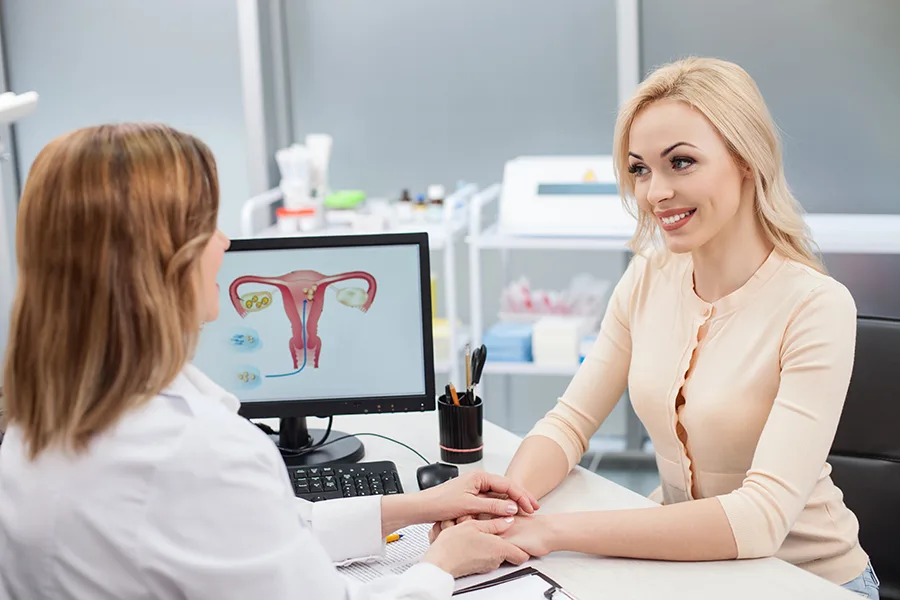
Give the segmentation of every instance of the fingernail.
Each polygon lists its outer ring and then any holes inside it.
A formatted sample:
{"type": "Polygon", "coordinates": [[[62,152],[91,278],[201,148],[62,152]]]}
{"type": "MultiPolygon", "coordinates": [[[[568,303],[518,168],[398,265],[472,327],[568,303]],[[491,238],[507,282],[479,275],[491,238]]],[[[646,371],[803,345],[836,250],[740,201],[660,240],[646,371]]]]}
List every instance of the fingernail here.
{"type": "Polygon", "coordinates": [[[509,517],[503,520],[508,523],[512,523],[514,520],[514,518],[513,517],[509,517]]]}
{"type": "Polygon", "coordinates": [[[508,514],[514,514],[519,511],[518,510],[518,505],[514,503],[510,503],[509,505],[508,503],[507,510],[508,514]]]}

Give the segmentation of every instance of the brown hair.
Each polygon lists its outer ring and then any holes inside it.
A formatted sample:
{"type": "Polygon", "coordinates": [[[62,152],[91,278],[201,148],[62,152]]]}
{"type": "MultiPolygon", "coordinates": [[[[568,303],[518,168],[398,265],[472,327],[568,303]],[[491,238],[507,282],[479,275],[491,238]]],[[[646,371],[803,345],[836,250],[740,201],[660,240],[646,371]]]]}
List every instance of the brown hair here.
{"type": "Polygon", "coordinates": [[[77,451],[84,449],[93,437],[107,430],[128,410],[148,400],[172,382],[194,351],[201,323],[199,258],[216,228],[219,193],[215,160],[209,148],[197,138],[160,124],[123,124],[92,127],[71,132],[50,142],[37,157],[31,169],[19,207],[16,235],[18,277],[3,383],[7,422],[21,429],[31,457],[57,443],[77,451]]]}
{"type": "Polygon", "coordinates": [[[636,232],[629,246],[638,254],[659,239],[659,230],[655,220],[634,205],[634,176],[628,172],[628,148],[630,131],[634,120],[641,111],[657,100],[672,99],[683,102],[705,116],[718,131],[737,163],[749,167],[754,181],[756,214],[768,239],[781,254],[821,272],[826,272],[802,215],[802,208],[790,191],[784,175],[780,137],[759,89],[749,74],[737,64],[719,59],[690,57],[659,67],[642,82],[633,96],[620,110],[614,133],[614,165],[622,196],[627,208],[638,220],[636,232]]]}

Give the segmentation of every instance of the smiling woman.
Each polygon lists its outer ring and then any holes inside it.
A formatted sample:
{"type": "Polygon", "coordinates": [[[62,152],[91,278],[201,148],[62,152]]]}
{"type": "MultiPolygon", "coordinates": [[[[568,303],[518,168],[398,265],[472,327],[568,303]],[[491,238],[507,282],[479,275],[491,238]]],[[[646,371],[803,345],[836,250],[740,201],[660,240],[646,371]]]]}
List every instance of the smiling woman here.
{"type": "MultiPolygon", "coordinates": [[[[831,479],[826,460],[842,410],[854,358],[856,306],[847,288],[825,274],[783,173],[780,144],[774,124],[752,78],[737,65],[720,60],[693,58],[667,65],[652,73],[620,111],[613,143],[619,189],[640,223],[631,244],[636,255],[612,294],[597,341],[557,405],[531,431],[509,466],[508,475],[539,497],[556,487],[587,449],[588,442],[628,387],[631,403],[653,441],[662,485],[651,497],[662,506],[642,510],[553,515],[518,520],[505,537],[534,555],[561,550],[646,559],[688,561],[777,557],[853,590],[863,581],[876,581],[858,538],[858,522],[831,479]]],[[[866,588],[871,599],[879,592],[866,588]]]]}

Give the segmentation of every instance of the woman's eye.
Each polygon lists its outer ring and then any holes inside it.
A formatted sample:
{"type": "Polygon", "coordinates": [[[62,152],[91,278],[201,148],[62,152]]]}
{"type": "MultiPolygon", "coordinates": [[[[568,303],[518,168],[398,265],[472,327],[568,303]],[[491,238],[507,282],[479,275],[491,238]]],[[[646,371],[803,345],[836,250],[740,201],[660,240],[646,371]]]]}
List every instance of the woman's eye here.
{"type": "Polygon", "coordinates": [[[628,171],[632,174],[639,177],[645,175],[648,171],[645,166],[638,164],[634,164],[629,167],[628,171]]]}
{"type": "Polygon", "coordinates": [[[694,164],[694,162],[692,159],[684,157],[677,157],[672,159],[671,163],[676,170],[682,170],[687,168],[694,164]]]}

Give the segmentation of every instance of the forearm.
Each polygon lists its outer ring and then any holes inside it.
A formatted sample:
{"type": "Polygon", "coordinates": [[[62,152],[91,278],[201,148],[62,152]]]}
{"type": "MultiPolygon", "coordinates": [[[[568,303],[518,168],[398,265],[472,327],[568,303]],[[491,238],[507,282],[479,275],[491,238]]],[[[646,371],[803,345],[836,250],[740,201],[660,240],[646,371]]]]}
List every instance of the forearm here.
{"type": "Polygon", "coordinates": [[[506,472],[507,477],[522,486],[539,499],[558,486],[568,473],[568,461],[562,448],[554,441],[544,436],[536,435],[525,439],[514,456],[506,472]]]}
{"type": "Polygon", "coordinates": [[[544,517],[550,530],[550,549],[565,550],[612,557],[675,561],[707,561],[736,559],[738,554],[733,534],[725,513],[717,499],[710,498],[665,506],[633,510],[557,514],[544,517]]]}

